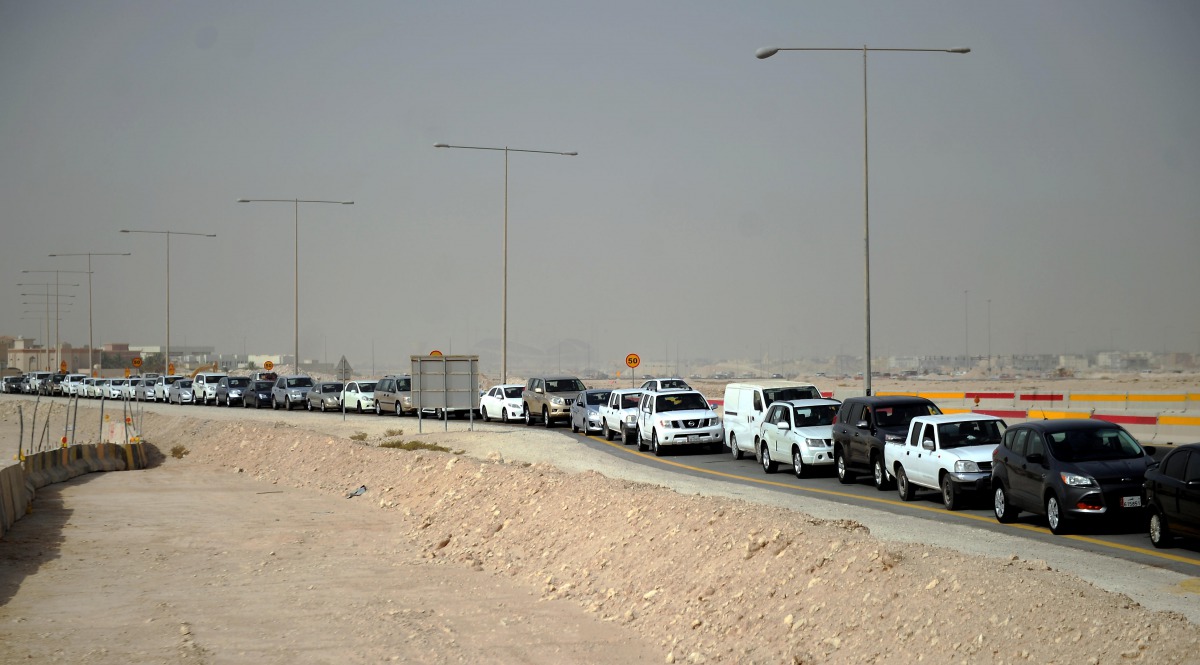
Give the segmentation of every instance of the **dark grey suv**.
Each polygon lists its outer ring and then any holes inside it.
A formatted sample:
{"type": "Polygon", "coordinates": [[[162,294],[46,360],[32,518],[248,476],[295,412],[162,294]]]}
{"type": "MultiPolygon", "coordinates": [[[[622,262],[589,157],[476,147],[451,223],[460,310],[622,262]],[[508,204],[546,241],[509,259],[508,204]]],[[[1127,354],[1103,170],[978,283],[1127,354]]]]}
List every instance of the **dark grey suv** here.
{"type": "Polygon", "coordinates": [[[1014,522],[1021,511],[1045,515],[1052,534],[1068,533],[1072,521],[1086,517],[1144,516],[1143,487],[1146,471],[1156,465],[1151,456],[1154,450],[1144,448],[1120,426],[1101,420],[1049,420],[1021,423],[1009,428],[993,454],[992,483],[995,517],[1002,523],[1014,522]]]}
{"type": "Polygon", "coordinates": [[[839,481],[844,484],[854,482],[858,472],[869,472],[873,474],[875,487],[881,491],[891,489],[893,481],[884,461],[884,441],[905,441],[913,417],[942,414],[941,410],[930,400],[913,396],[861,396],[847,398],[840,407],[832,427],[834,461],[839,481]]]}

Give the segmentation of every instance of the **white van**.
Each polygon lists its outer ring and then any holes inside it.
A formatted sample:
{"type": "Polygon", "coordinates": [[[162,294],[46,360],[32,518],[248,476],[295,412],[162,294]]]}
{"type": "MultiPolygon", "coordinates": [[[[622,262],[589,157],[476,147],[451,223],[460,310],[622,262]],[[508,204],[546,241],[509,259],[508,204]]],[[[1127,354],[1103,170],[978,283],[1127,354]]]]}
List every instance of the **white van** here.
{"type": "Polygon", "coordinates": [[[724,424],[725,438],[734,459],[741,459],[744,453],[755,453],[754,439],[759,429],[764,413],[771,403],[778,400],[822,399],[820,391],[815,385],[784,380],[766,380],[752,383],[732,383],[727,385],[725,390],[722,419],[724,424]]]}

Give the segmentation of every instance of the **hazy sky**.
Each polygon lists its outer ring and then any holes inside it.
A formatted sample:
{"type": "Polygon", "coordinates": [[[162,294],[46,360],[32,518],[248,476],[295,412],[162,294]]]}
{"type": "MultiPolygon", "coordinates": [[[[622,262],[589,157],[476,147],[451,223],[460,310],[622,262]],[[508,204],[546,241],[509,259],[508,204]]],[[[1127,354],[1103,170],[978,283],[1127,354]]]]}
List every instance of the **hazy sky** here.
{"type": "MultiPolygon", "coordinates": [[[[301,355],[369,364],[372,342],[379,365],[436,348],[461,354],[497,346],[500,335],[504,153],[433,148],[434,143],[580,152],[577,156],[509,155],[509,345],[545,350],[567,339],[591,347],[594,366],[615,367],[626,354],[737,357],[860,354],[863,346],[862,54],[786,52],[760,62],[753,54],[762,46],[972,48],[971,54],[873,53],[869,61],[873,345],[877,354],[985,354],[989,333],[995,354],[1084,352],[1105,349],[1200,351],[1200,4],[1193,1],[759,2],[84,2],[0,0],[0,333],[44,337],[41,320],[24,318],[20,282],[51,280],[21,269],[85,270],[87,259],[47,258],[50,253],[131,251],[134,256],[94,258],[95,341],[161,345],[165,334],[164,237],[119,234],[121,228],[217,233],[217,239],[172,238],[172,344],[212,345],[225,352],[291,353],[293,345],[293,206],[236,203],[238,197],[355,200],[354,206],[300,206],[301,355]]],[[[87,275],[61,276],[83,285],[61,327],[65,342],[87,343],[87,275]]]]}

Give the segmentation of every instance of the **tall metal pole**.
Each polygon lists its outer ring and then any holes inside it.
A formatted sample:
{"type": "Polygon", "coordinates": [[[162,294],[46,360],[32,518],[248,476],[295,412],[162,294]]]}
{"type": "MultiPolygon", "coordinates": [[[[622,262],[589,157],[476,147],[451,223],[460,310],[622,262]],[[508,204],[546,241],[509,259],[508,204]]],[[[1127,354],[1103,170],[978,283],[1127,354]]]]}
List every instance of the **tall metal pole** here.
{"type": "Polygon", "coordinates": [[[49,254],[50,257],[88,256],[88,283],[89,306],[88,310],[89,326],[89,375],[95,376],[93,354],[94,341],[93,320],[92,279],[92,271],[91,258],[96,255],[105,256],[130,256],[132,253],[107,253],[89,252],[85,253],[71,253],[49,254]]]}
{"type": "Polygon", "coordinates": [[[969,352],[969,325],[968,310],[969,312],[968,298],[969,290],[964,290],[964,358],[965,368],[968,372],[971,367],[969,352]]]}
{"type": "Polygon", "coordinates": [[[988,334],[987,338],[988,354],[988,373],[990,378],[992,370],[991,338],[990,309],[991,311],[991,300],[990,297],[987,301],[987,316],[988,334]]]}
{"type": "Polygon", "coordinates": [[[869,219],[869,156],[868,91],[867,78],[868,68],[868,47],[863,45],[863,122],[864,144],[863,175],[864,199],[864,258],[865,318],[865,358],[864,393],[868,396],[872,395],[872,364],[871,331],[870,274],[869,219]]]}

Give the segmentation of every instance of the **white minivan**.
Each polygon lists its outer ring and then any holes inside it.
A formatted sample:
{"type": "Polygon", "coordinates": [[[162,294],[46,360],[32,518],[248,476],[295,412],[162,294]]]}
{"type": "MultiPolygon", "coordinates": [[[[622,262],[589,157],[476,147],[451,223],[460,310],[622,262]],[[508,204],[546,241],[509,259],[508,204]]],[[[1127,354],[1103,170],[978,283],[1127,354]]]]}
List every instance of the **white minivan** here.
{"type": "Polygon", "coordinates": [[[764,380],[752,383],[729,383],[725,390],[722,418],[724,425],[725,439],[735,460],[741,459],[744,453],[756,453],[754,442],[760,428],[764,414],[771,403],[781,400],[820,399],[824,396],[815,385],[784,380],[764,380]]]}

